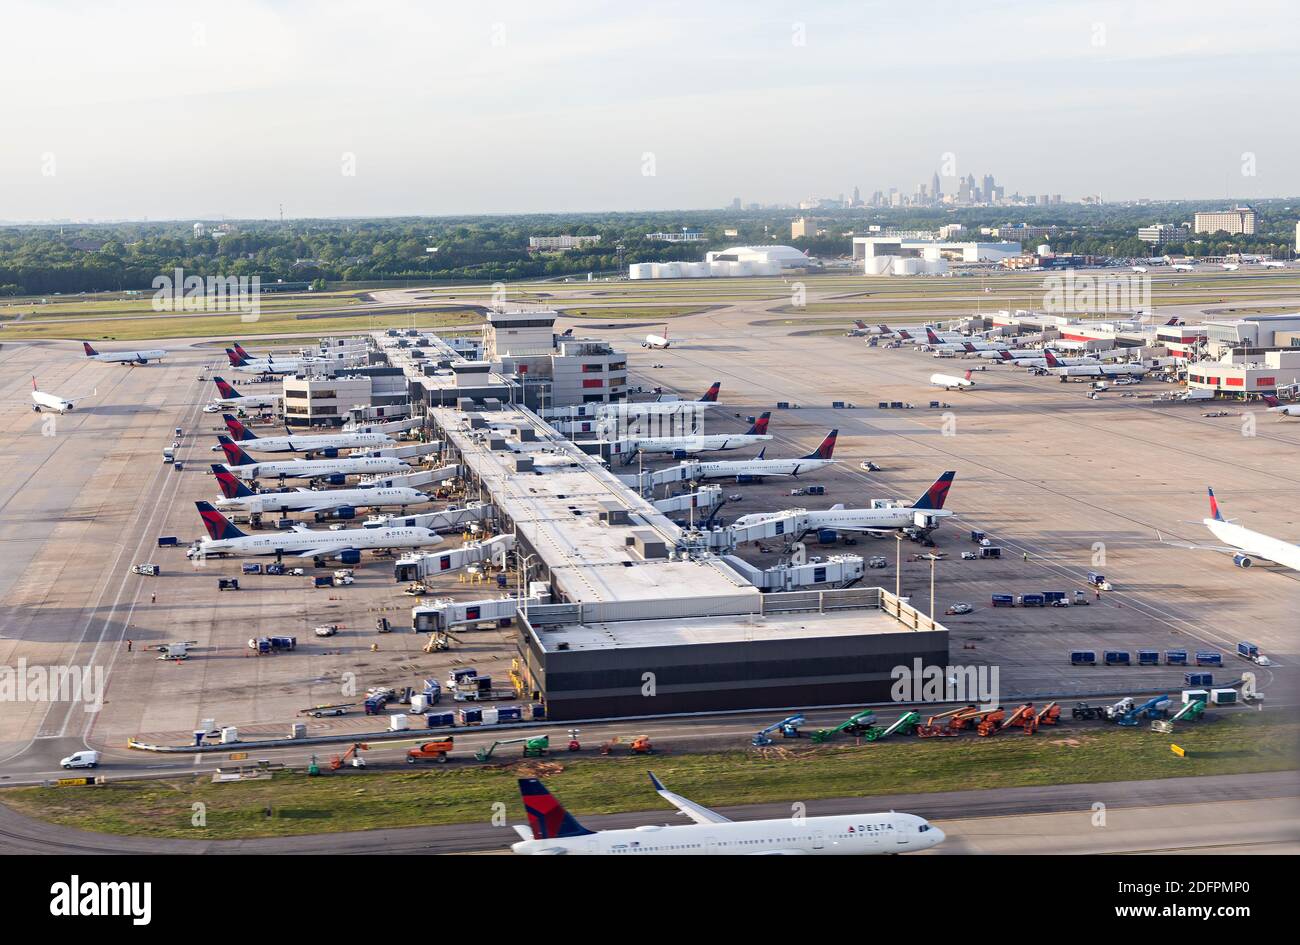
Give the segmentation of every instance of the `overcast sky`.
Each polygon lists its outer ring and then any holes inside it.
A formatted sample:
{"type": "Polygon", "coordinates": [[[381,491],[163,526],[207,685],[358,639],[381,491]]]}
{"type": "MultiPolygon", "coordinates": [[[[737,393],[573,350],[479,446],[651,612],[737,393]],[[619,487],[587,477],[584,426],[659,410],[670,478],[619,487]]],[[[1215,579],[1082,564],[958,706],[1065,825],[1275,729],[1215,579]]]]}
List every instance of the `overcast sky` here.
{"type": "Polygon", "coordinates": [[[383,215],[719,207],[736,197],[763,204],[926,184],[949,152],[957,175],[993,173],[1009,193],[1101,194],[1106,198],[1248,198],[1300,194],[1298,148],[1300,14],[1288,0],[1072,3],[923,0],[874,2],[455,2],[234,0],[206,3],[3,0],[0,10],[0,220],[275,217],[383,215]]]}

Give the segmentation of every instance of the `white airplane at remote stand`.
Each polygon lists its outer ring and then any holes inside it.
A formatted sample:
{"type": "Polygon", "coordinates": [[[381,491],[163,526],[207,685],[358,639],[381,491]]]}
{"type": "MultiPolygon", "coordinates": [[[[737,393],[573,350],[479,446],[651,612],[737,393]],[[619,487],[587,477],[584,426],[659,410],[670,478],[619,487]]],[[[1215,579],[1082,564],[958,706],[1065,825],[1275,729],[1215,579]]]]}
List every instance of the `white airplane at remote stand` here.
{"type": "Polygon", "coordinates": [[[975,387],[974,381],[970,378],[972,372],[968,370],[961,378],[939,373],[930,376],[930,385],[946,390],[956,390],[975,387]]]}
{"type": "Polygon", "coordinates": [[[1272,562],[1294,571],[1300,571],[1300,546],[1247,528],[1223,518],[1212,489],[1207,489],[1211,516],[1202,520],[1202,524],[1218,539],[1224,542],[1223,546],[1192,544],[1165,541],[1161,538],[1162,543],[1195,550],[1212,550],[1233,555],[1233,564],[1242,569],[1253,567],[1256,558],[1272,562]]]}
{"type": "Polygon", "coordinates": [[[582,826],[537,778],[519,779],[519,788],[530,826],[514,826],[521,839],[510,848],[519,855],[618,855],[632,857],[655,855],[859,855],[906,853],[932,848],[945,840],[944,832],[916,815],[892,812],[744,821],[735,821],[670,791],[650,772],[650,779],[657,793],[695,823],[686,825],[668,826],[647,825],[638,828],[592,831],[582,826]]]}
{"type": "Polygon", "coordinates": [[[71,411],[75,405],[75,401],[51,393],[40,391],[35,377],[32,377],[32,389],[33,410],[37,412],[44,410],[54,410],[61,414],[71,411]]]}
{"type": "Polygon", "coordinates": [[[122,352],[109,352],[101,353],[97,351],[88,343],[83,341],[83,347],[86,357],[103,363],[119,363],[131,366],[138,365],[143,365],[150,361],[161,361],[168,351],[162,349],[151,349],[122,352]]]}
{"type": "Polygon", "coordinates": [[[642,347],[650,349],[666,349],[670,347],[672,343],[669,338],[669,328],[665,326],[663,335],[648,334],[642,342],[642,347]]]}

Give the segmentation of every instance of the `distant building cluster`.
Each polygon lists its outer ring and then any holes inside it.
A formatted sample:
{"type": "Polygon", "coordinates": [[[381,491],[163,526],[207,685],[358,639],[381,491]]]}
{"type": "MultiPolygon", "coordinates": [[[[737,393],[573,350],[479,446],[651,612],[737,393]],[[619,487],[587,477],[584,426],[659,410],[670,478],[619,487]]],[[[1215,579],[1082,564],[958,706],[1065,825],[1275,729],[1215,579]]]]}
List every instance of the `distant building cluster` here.
{"type": "Polygon", "coordinates": [[[670,243],[699,242],[706,240],[704,233],[700,230],[683,227],[679,232],[658,232],[646,234],[647,239],[670,243]]]}
{"type": "Polygon", "coordinates": [[[582,236],[564,235],[557,236],[534,236],[529,238],[529,251],[564,251],[583,248],[587,246],[599,244],[601,239],[600,235],[586,235],[582,236]]]}
{"type": "Polygon", "coordinates": [[[1137,232],[1138,239],[1157,246],[1172,243],[1180,243],[1186,241],[1190,235],[1187,225],[1158,224],[1139,228],[1137,232]]]}
{"type": "Polygon", "coordinates": [[[629,266],[628,278],[633,280],[689,278],[772,276],[787,272],[821,268],[820,261],[789,246],[736,246],[725,250],[708,253],[703,262],[665,262],[633,264],[629,266]]]}
{"type": "Polygon", "coordinates": [[[1231,234],[1252,235],[1256,233],[1256,211],[1248,206],[1239,206],[1230,210],[1203,212],[1198,212],[1194,215],[1193,230],[1197,233],[1213,233],[1221,231],[1231,234]]]}

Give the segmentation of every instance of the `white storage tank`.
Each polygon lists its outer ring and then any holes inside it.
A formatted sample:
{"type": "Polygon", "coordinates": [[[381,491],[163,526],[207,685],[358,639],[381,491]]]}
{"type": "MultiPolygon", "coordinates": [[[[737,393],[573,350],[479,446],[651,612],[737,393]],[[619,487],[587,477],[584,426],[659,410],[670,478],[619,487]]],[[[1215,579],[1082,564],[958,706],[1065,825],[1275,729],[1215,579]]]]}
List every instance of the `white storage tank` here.
{"type": "Polygon", "coordinates": [[[889,271],[892,264],[896,257],[888,256],[872,256],[865,260],[864,270],[866,275],[885,275],[889,271]]]}
{"type": "Polygon", "coordinates": [[[631,280],[654,278],[654,268],[653,264],[647,263],[629,264],[628,276],[631,280]]]}
{"type": "Polygon", "coordinates": [[[922,261],[916,258],[895,258],[892,264],[892,275],[901,276],[915,275],[920,272],[922,261]]]}
{"type": "Polygon", "coordinates": [[[668,262],[658,264],[657,278],[673,279],[682,277],[682,264],[679,262],[668,262]]]}

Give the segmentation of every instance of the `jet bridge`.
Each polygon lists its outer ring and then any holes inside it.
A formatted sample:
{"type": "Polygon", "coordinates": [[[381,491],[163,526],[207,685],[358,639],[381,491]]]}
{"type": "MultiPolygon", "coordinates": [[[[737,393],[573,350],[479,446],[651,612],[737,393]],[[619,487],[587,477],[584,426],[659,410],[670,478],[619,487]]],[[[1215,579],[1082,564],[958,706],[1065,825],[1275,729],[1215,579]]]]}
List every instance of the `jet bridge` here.
{"type": "Polygon", "coordinates": [[[420,442],[422,443],[398,444],[393,446],[355,449],[349,455],[353,456],[382,457],[408,459],[431,455],[438,452],[442,447],[441,441],[420,442]]]}
{"type": "Polygon", "coordinates": [[[413,471],[412,473],[373,477],[361,480],[359,487],[410,487],[415,488],[438,483],[459,477],[462,469],[457,463],[432,470],[413,471]]]}
{"type": "Polygon", "coordinates": [[[834,556],[800,565],[779,565],[766,569],[760,569],[735,555],[725,555],[723,560],[756,587],[768,591],[787,591],[820,584],[831,584],[842,588],[862,578],[866,572],[863,557],[851,555],[834,556]]]}
{"type": "Polygon", "coordinates": [[[665,514],[688,511],[692,509],[702,513],[707,513],[724,501],[721,485],[702,485],[697,491],[684,493],[651,502],[656,509],[665,514]]]}
{"type": "Polygon", "coordinates": [[[480,523],[491,519],[495,514],[494,506],[490,503],[471,502],[464,507],[449,507],[441,511],[404,516],[374,516],[367,520],[363,527],[424,527],[440,533],[463,531],[472,523],[480,523]]]}
{"type": "Polygon", "coordinates": [[[544,582],[531,582],[529,597],[522,599],[515,597],[506,597],[473,601],[457,601],[450,599],[438,599],[431,604],[414,606],[411,611],[412,630],[416,632],[438,632],[461,626],[512,619],[519,610],[534,605],[542,605],[551,603],[550,586],[544,582]]]}
{"type": "Polygon", "coordinates": [[[404,555],[395,562],[395,578],[398,583],[408,583],[461,570],[471,565],[486,562],[496,562],[504,568],[506,558],[514,547],[515,539],[513,534],[507,533],[479,542],[470,542],[458,548],[438,553],[415,553],[404,555]]]}

